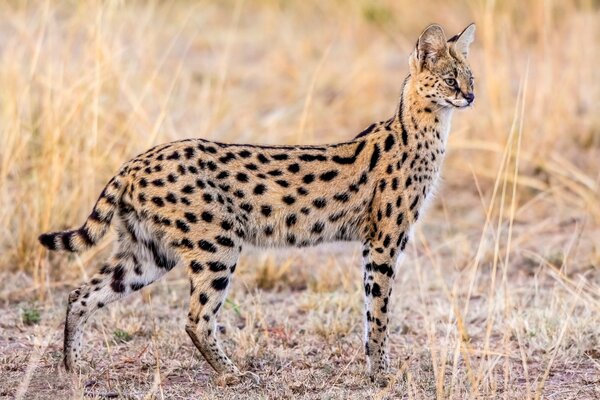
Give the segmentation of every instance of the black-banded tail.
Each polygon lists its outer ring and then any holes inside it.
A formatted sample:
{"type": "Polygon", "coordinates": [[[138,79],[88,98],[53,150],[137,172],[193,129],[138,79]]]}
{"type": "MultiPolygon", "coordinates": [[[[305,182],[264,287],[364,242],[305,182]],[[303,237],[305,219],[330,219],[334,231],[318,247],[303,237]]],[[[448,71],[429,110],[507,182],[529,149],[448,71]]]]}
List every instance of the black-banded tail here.
{"type": "Polygon", "coordinates": [[[121,197],[127,186],[124,176],[126,173],[126,167],[124,167],[119,174],[113,177],[104,188],[91,213],[80,229],[46,233],[40,235],[38,239],[42,245],[50,250],[76,252],[80,252],[88,249],[95,245],[107,232],[116,209],[121,197]]]}

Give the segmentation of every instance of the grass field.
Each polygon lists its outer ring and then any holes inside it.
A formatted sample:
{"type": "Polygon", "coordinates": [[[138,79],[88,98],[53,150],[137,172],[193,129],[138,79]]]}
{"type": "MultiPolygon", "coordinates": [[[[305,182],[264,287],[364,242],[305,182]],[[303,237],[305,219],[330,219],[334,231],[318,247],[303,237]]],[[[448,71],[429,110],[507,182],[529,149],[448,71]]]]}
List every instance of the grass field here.
{"type": "Polygon", "coordinates": [[[600,399],[600,56],[600,3],[596,1],[366,1],[150,1],[144,2],[9,1],[0,3],[0,388],[0,398],[111,398],[508,399],[600,399]],[[67,292],[93,273],[111,247],[110,239],[79,257],[47,253],[36,241],[41,232],[80,225],[106,182],[123,162],[157,143],[191,137],[260,144],[328,143],[350,139],[370,123],[392,116],[407,69],[407,59],[421,30],[436,21],[452,36],[473,21],[478,27],[470,58],[476,81],[475,107],[455,113],[439,194],[416,230],[397,278],[392,303],[390,349],[396,376],[386,388],[373,387],[364,375],[360,249],[354,244],[335,244],[309,249],[284,251],[245,249],[222,318],[222,340],[236,364],[261,376],[261,385],[220,386],[184,331],[189,290],[184,271],[174,270],[162,281],[96,314],[88,325],[84,355],[90,372],[72,380],[61,367],[62,331],[67,292]]]}

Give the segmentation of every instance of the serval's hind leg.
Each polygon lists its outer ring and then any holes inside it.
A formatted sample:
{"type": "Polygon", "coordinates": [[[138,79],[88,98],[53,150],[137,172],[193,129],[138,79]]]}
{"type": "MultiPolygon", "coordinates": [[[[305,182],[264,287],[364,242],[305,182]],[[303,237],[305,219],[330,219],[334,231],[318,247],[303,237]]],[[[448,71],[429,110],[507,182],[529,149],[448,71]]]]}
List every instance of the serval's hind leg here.
{"type": "Polygon", "coordinates": [[[245,376],[257,381],[257,377],[251,373],[241,373],[235,364],[229,359],[220,346],[217,334],[217,318],[226,298],[232,275],[235,270],[241,248],[241,240],[233,235],[217,235],[214,240],[199,240],[199,250],[190,250],[182,255],[182,261],[187,269],[190,280],[191,294],[186,331],[198,350],[215,371],[227,379],[245,376]]]}
{"type": "Polygon", "coordinates": [[[95,275],[89,281],[73,291],[69,294],[64,333],[64,365],[68,371],[76,371],[81,359],[82,338],[84,325],[93,312],[150,284],[158,279],[175,266],[176,261],[152,239],[132,237],[121,234],[119,244],[115,252],[95,275]]]}

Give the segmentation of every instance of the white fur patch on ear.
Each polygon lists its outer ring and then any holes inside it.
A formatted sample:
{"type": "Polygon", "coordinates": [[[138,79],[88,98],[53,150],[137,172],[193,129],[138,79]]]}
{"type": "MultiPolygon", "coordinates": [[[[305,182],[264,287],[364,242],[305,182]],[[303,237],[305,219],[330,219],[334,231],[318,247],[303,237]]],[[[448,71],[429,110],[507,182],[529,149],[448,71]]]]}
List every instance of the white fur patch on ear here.
{"type": "Polygon", "coordinates": [[[433,63],[447,50],[446,38],[442,28],[438,25],[432,24],[425,29],[417,41],[416,52],[421,63],[433,63]]]}
{"type": "Polygon", "coordinates": [[[474,22],[465,28],[460,34],[450,39],[450,41],[456,50],[462,54],[466,58],[468,55],[470,45],[474,40],[475,26],[474,22]]]}

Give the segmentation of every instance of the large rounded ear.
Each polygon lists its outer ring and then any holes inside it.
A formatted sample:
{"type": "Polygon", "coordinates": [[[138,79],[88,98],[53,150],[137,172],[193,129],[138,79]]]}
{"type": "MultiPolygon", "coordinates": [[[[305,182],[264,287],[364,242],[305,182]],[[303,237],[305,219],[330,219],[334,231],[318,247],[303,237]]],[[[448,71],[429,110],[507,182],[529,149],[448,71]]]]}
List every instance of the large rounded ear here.
{"type": "Polygon", "coordinates": [[[418,64],[419,69],[425,65],[432,65],[442,56],[446,53],[447,49],[446,38],[442,28],[436,24],[432,24],[425,29],[418,39],[413,56],[417,59],[413,60],[418,64]]]}
{"type": "Polygon", "coordinates": [[[465,28],[461,33],[453,37],[448,41],[455,50],[466,58],[467,58],[469,50],[470,45],[474,40],[475,26],[474,22],[465,28]]]}

